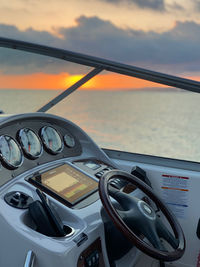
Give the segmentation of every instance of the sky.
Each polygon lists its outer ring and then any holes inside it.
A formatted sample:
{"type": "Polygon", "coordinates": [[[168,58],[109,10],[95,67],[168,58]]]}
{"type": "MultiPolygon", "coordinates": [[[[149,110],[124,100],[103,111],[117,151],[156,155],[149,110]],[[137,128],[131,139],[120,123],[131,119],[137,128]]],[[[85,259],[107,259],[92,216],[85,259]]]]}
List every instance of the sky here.
{"type": "MultiPolygon", "coordinates": [[[[194,0],[78,0],[14,0],[10,1],[0,0],[0,36],[38,43],[83,53],[154,70],[199,80],[200,74],[200,0],[194,0]]],[[[33,88],[38,89],[42,86],[47,89],[54,89],[63,88],[80,78],[85,69],[75,69],[73,64],[59,63],[55,60],[52,64],[49,60],[29,55],[23,58],[20,54],[10,58],[6,52],[0,53],[0,83],[3,88],[20,88],[25,89],[31,79],[33,88]],[[13,64],[13,57],[17,63],[18,69],[13,64]],[[42,83],[37,85],[36,79],[42,83]]],[[[119,89],[123,87],[128,89],[135,88],[152,87],[152,83],[121,77],[117,77],[112,74],[102,74],[86,87],[90,88],[104,89],[102,88],[119,89]]]]}

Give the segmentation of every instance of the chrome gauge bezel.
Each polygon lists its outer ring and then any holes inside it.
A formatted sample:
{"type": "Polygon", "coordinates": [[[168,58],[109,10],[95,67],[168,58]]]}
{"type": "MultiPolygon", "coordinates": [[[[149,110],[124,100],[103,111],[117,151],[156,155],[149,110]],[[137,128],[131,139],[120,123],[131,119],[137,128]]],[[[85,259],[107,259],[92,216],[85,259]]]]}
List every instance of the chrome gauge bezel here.
{"type": "Polygon", "coordinates": [[[19,145],[16,140],[12,137],[8,135],[1,135],[0,138],[0,157],[2,161],[2,164],[5,164],[5,166],[11,169],[16,169],[22,165],[24,160],[24,157],[21,149],[19,145]],[[2,140],[2,138],[6,138],[4,139],[10,138],[12,141],[14,145],[15,143],[15,149],[18,149],[20,157],[19,162],[18,164],[10,163],[6,157],[2,152],[1,144],[2,140]]]}
{"type": "Polygon", "coordinates": [[[42,142],[40,138],[32,129],[28,128],[23,128],[19,130],[18,135],[18,139],[24,153],[28,158],[32,159],[36,159],[40,157],[42,155],[43,151],[43,147],[42,142]],[[23,134],[25,130],[30,130],[33,134],[34,135],[35,135],[37,141],[39,142],[40,146],[40,153],[38,155],[34,155],[34,154],[28,151],[27,150],[24,143],[23,144],[22,135],[23,134]]]}
{"type": "Polygon", "coordinates": [[[61,134],[53,127],[51,126],[45,126],[41,128],[40,133],[41,138],[44,145],[44,147],[47,151],[48,152],[55,155],[60,153],[60,151],[61,153],[64,147],[64,145],[61,134]],[[45,135],[48,127],[49,128],[53,129],[53,130],[58,136],[60,140],[61,145],[60,149],[56,151],[52,149],[48,143],[46,141],[44,137],[44,133],[45,135]]]}

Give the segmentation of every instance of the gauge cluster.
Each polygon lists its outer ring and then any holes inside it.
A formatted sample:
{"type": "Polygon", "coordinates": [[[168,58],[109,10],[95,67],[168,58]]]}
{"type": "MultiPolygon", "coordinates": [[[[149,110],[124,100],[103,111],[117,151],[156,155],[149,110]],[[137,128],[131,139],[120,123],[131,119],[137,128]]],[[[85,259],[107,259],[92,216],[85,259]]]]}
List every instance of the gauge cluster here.
{"type": "Polygon", "coordinates": [[[65,130],[60,130],[55,127],[48,125],[37,127],[33,124],[33,127],[23,127],[17,130],[17,129],[11,134],[4,134],[0,135],[0,159],[3,166],[8,169],[13,170],[17,169],[24,164],[25,161],[36,161],[39,165],[41,157],[43,163],[47,158],[51,160],[56,159],[51,157],[61,154],[60,155],[61,158],[65,155],[61,155],[64,150],[71,151],[76,147],[77,143],[74,136],[65,130]],[[47,157],[48,154],[51,158],[47,157]]]}

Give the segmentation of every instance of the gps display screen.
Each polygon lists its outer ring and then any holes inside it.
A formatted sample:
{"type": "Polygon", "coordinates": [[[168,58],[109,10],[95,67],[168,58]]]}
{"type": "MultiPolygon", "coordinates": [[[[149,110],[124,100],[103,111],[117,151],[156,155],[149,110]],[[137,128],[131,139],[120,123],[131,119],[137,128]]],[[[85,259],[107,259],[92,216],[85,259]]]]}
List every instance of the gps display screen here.
{"type": "Polygon", "coordinates": [[[76,204],[78,202],[85,197],[90,194],[97,190],[98,184],[95,180],[82,173],[78,170],[67,164],[58,167],[30,178],[29,181],[41,188],[48,193],[52,193],[56,195],[65,200],[72,205],[76,204]]]}

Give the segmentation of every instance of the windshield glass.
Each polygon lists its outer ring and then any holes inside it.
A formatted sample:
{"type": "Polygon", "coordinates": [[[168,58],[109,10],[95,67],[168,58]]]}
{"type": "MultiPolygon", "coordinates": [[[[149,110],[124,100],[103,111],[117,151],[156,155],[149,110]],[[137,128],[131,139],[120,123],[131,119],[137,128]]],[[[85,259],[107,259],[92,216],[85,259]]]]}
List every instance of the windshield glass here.
{"type": "MultiPolygon", "coordinates": [[[[200,104],[199,106],[200,95],[186,91],[161,85],[154,83],[122,75],[104,71],[52,108],[46,112],[61,116],[74,122],[88,133],[100,147],[151,155],[188,160],[200,162],[200,149],[198,116],[200,112],[200,104]]],[[[7,113],[23,113],[36,111],[64,90],[69,87],[91,70],[91,68],[76,64],[48,57],[10,49],[0,48],[0,109],[7,113]]]]}
{"type": "Polygon", "coordinates": [[[44,105],[67,88],[76,82],[83,74],[87,73],[90,69],[89,67],[83,66],[58,59],[53,58],[46,56],[35,54],[17,50],[5,48],[0,48],[0,110],[2,110],[6,113],[14,113],[34,112],[44,105]]]}
{"type": "Polygon", "coordinates": [[[51,109],[48,112],[62,116],[76,123],[88,133],[97,143],[101,147],[130,152],[199,162],[200,160],[200,140],[199,136],[200,126],[198,122],[200,111],[200,94],[194,93],[149,82],[138,79],[110,73],[105,73],[93,78],[94,90],[78,90],[51,109]]]}

